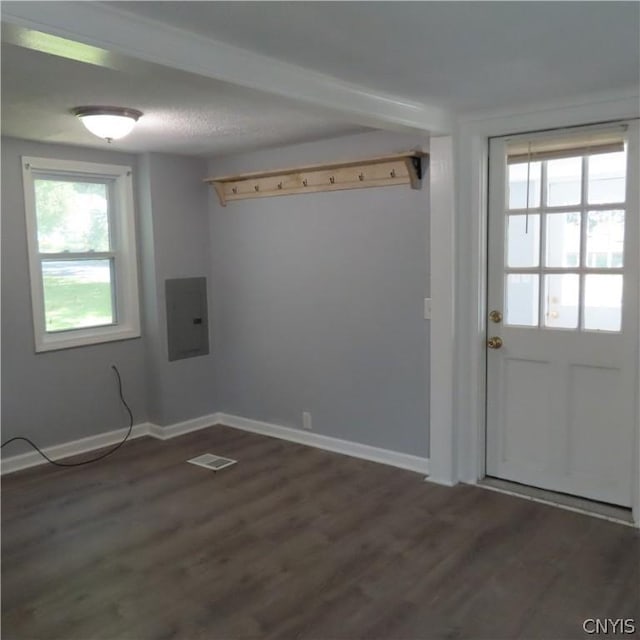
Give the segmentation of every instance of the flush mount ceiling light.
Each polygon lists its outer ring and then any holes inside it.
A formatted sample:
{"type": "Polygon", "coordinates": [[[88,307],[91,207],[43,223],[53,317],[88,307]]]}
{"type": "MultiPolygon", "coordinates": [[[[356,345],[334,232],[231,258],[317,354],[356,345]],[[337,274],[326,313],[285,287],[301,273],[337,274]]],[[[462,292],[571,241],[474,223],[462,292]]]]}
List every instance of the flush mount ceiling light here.
{"type": "Polygon", "coordinates": [[[72,110],[75,115],[80,118],[85,127],[92,133],[98,137],[105,139],[108,143],[121,138],[130,133],[136,121],[143,115],[140,111],[130,108],[103,106],[83,106],[77,107],[72,110]]]}

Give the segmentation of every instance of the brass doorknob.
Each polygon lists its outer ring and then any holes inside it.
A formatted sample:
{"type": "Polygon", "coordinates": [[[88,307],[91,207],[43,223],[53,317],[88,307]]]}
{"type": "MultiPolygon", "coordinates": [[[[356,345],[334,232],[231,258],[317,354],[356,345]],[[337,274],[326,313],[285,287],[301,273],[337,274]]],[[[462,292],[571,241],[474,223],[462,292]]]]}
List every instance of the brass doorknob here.
{"type": "Polygon", "coordinates": [[[503,345],[503,341],[500,337],[496,336],[492,337],[491,337],[487,340],[487,344],[490,349],[500,349],[503,345]]]}
{"type": "Polygon", "coordinates": [[[495,323],[500,323],[502,320],[502,313],[498,310],[492,310],[489,314],[489,319],[495,323]]]}

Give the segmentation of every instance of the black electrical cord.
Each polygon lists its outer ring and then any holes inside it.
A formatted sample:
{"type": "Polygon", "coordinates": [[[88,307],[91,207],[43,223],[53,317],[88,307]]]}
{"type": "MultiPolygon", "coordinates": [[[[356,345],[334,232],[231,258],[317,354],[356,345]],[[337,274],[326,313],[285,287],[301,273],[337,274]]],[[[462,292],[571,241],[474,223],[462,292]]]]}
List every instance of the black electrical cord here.
{"type": "Polygon", "coordinates": [[[93,463],[103,459],[112,454],[122,446],[129,438],[132,432],[133,424],[134,420],[132,412],[123,395],[121,377],[119,371],[114,364],[110,367],[115,371],[117,378],[119,396],[122,403],[129,415],[129,428],[127,433],[123,440],[109,450],[94,458],[80,462],[70,463],[59,462],[51,459],[33,442],[29,438],[21,436],[14,437],[1,444],[0,448],[3,448],[12,442],[21,440],[26,442],[51,464],[61,467],[75,467],[93,463]]]}

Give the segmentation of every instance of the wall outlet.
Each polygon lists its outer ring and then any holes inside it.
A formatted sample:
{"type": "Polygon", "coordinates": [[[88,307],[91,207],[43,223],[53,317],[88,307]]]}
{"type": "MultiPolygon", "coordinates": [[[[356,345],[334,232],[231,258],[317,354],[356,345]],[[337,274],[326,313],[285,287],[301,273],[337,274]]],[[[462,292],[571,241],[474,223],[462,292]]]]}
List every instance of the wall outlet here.
{"type": "Polygon", "coordinates": [[[302,417],[302,423],[303,429],[308,430],[312,430],[312,418],[310,413],[308,412],[303,412],[302,417]]]}
{"type": "Polygon", "coordinates": [[[432,303],[431,298],[424,298],[424,319],[427,320],[431,319],[431,317],[432,303]]]}

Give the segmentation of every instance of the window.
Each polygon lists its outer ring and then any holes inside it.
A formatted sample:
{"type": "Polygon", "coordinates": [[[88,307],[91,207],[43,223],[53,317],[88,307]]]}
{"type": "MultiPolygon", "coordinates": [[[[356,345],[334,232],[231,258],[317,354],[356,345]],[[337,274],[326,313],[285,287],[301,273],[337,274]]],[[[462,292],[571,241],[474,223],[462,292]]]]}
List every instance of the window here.
{"type": "Polygon", "coordinates": [[[620,331],[625,259],[624,251],[625,231],[627,152],[623,132],[616,130],[537,140],[516,140],[508,145],[506,192],[507,210],[505,265],[506,289],[506,323],[512,325],[588,331],[620,331]]]}
{"type": "Polygon", "coordinates": [[[130,167],[40,158],[22,157],[29,253],[35,346],[37,352],[136,337],[140,335],[135,244],[132,174],[130,167]]]}

